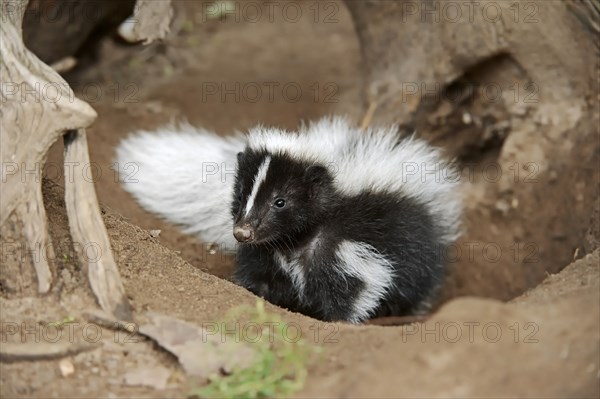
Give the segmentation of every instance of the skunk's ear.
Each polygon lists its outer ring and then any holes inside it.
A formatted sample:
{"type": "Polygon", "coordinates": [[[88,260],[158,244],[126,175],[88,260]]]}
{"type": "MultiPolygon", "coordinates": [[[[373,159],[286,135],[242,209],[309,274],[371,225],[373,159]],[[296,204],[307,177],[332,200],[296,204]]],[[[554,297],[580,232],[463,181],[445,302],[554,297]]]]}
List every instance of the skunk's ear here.
{"type": "Polygon", "coordinates": [[[310,196],[315,197],[319,195],[322,191],[326,189],[327,184],[331,182],[331,177],[328,170],[324,167],[319,165],[313,165],[308,167],[304,175],[304,179],[307,184],[309,188],[310,196]]]}
{"type": "Polygon", "coordinates": [[[308,183],[320,184],[325,182],[329,179],[329,175],[327,170],[325,167],[318,165],[310,165],[305,172],[305,181],[308,183]]]}

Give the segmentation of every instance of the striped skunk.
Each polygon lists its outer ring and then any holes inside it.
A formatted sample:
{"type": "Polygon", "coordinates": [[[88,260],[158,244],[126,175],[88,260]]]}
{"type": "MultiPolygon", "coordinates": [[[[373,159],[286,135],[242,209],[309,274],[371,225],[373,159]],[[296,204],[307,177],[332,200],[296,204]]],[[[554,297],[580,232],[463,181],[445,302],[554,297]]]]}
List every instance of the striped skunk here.
{"type": "Polygon", "coordinates": [[[226,138],[185,125],[175,132],[173,128],[154,133],[142,132],[125,140],[117,150],[120,168],[132,161],[139,167],[136,182],[124,181],[124,187],[147,209],[186,227],[187,232],[198,234],[203,240],[232,246],[234,237],[239,243],[234,281],[274,304],[326,321],[340,320],[359,323],[375,316],[410,315],[424,311],[445,275],[444,250],[458,237],[461,206],[457,193],[458,180],[454,166],[443,160],[438,150],[416,137],[400,137],[396,127],[359,130],[343,118],[324,118],[293,133],[273,128],[255,127],[245,136],[239,134],[226,138]],[[218,165],[224,173],[206,175],[207,165],[218,165]]]}

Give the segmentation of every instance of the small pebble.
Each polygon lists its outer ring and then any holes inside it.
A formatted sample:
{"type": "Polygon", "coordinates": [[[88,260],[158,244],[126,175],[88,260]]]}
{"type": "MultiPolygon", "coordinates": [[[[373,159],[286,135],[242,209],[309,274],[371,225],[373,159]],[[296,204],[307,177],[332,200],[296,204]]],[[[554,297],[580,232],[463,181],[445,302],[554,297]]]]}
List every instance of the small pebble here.
{"type": "Polygon", "coordinates": [[[66,377],[74,373],[74,366],[70,359],[67,358],[63,359],[59,362],[59,367],[62,377],[66,377]]]}
{"type": "Polygon", "coordinates": [[[495,208],[503,213],[503,214],[507,214],[510,208],[510,205],[504,200],[498,200],[495,204],[495,208]]]}
{"type": "Polygon", "coordinates": [[[470,114],[471,113],[466,112],[462,114],[462,122],[467,125],[471,124],[472,122],[472,118],[470,114]]]}

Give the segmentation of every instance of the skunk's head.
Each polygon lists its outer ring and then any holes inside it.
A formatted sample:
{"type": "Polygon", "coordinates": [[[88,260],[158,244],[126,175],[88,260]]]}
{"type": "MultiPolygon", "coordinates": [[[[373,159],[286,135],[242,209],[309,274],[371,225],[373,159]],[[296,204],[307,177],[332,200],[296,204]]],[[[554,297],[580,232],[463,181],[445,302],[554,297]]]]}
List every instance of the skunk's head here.
{"type": "Polygon", "coordinates": [[[259,152],[249,148],[238,154],[238,163],[232,208],[234,224],[233,233],[238,242],[256,244],[267,242],[275,243],[285,241],[289,244],[291,240],[309,230],[317,223],[324,213],[333,191],[332,178],[324,166],[307,162],[299,162],[284,154],[275,155],[265,152],[259,152]]]}

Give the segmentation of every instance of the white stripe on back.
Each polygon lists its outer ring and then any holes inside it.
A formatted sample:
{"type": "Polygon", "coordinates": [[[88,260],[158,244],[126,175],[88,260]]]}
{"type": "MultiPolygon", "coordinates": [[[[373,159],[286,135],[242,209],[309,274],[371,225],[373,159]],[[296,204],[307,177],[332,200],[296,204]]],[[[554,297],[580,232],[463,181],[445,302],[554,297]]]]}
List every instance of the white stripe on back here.
{"type": "Polygon", "coordinates": [[[369,318],[377,307],[393,282],[394,268],[390,261],[381,254],[372,246],[366,243],[344,240],[339,245],[336,255],[340,262],[337,266],[339,274],[340,273],[360,279],[364,284],[364,288],[358,296],[353,305],[353,312],[350,316],[350,321],[354,323],[359,323],[369,318]]]}
{"type": "Polygon", "coordinates": [[[303,269],[302,265],[299,259],[302,253],[293,254],[289,260],[279,251],[275,251],[274,255],[277,262],[283,271],[291,278],[294,288],[296,289],[298,298],[302,300],[304,296],[304,292],[306,284],[306,280],[303,269]]]}
{"type": "Polygon", "coordinates": [[[260,166],[254,179],[253,186],[251,193],[246,204],[245,215],[247,216],[253,206],[259,189],[266,177],[269,166],[271,159],[268,155],[260,166]]]}

